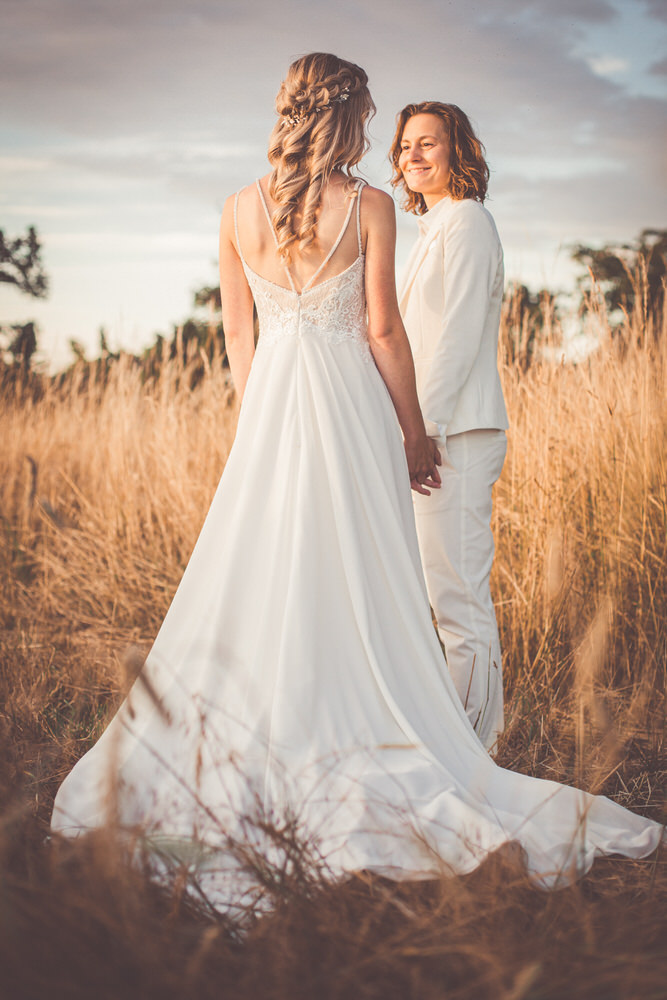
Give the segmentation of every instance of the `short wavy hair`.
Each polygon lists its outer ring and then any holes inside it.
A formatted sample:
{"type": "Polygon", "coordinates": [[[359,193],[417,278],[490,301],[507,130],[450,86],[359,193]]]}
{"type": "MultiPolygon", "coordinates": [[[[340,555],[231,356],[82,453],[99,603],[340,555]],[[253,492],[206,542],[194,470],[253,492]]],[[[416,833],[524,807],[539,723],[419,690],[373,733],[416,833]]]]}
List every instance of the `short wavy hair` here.
{"type": "Polygon", "coordinates": [[[348,179],[349,190],[353,187],[351,169],[357,165],[369,147],[366,125],[376,109],[367,86],[368,78],[364,70],[355,64],[328,53],[315,52],[297,59],[289,68],[276,99],[277,122],[270,137],[268,156],[272,169],[268,191],[277,204],[273,217],[280,256],[288,262],[293,244],[303,249],[314,242],[317,217],[323,190],[333,171],[341,171],[348,179]]]}
{"type": "Polygon", "coordinates": [[[448,195],[457,200],[471,198],[483,203],[486,197],[489,177],[489,170],[485,157],[485,149],[475,132],[468,117],[458,106],[435,101],[408,104],[398,113],[396,130],[390,153],[393,169],[391,186],[401,189],[404,196],[404,209],[418,215],[424,214],[428,209],[422,194],[411,191],[407,185],[399,166],[403,133],[409,119],[418,114],[431,114],[437,116],[443,123],[450,144],[450,177],[448,195]]]}

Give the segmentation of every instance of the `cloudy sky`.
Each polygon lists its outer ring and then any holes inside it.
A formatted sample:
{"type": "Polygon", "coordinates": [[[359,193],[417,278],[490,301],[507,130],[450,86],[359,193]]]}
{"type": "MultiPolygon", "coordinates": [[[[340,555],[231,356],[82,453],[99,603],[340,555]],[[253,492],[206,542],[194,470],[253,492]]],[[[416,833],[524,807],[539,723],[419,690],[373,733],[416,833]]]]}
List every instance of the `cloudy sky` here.
{"type": "MultiPolygon", "coordinates": [[[[138,350],[191,312],[192,290],[216,280],[217,226],[224,197],[267,169],[265,148],[274,121],[273,100],[290,60],[310,50],[332,51],[365,67],[379,112],[371,126],[374,148],[365,165],[366,179],[386,188],[390,172],[386,156],[396,112],[407,102],[434,98],[459,104],[471,115],[485,144],[492,172],[489,204],[505,247],[508,277],[555,289],[573,281],[567,246],[578,241],[630,240],[645,226],[667,227],[665,123],[667,107],[667,0],[287,0],[0,0],[0,228],[15,236],[34,223],[41,235],[52,292],[42,304],[0,285],[0,322],[39,321],[43,354],[55,365],[67,362],[70,337],[96,348],[99,328],[105,326],[112,345],[138,350]]],[[[399,223],[398,265],[402,264],[415,231],[415,220],[404,216],[399,223]]]]}

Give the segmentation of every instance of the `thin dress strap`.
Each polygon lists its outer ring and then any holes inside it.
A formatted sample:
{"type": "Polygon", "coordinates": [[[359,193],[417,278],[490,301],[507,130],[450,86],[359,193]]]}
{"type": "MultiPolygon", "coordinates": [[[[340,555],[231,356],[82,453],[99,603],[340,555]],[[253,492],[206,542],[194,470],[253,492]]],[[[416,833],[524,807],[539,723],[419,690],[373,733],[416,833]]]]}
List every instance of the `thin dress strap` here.
{"type": "MultiPolygon", "coordinates": [[[[337,249],[348,227],[354,206],[354,200],[351,198],[345,220],[336,240],[325,258],[307,282],[302,286],[301,293],[307,290],[312,284],[329,262],[337,249]]],[[[255,179],[257,190],[277,249],[278,247],[278,240],[267,204],[259,179],[255,179]]],[[[366,182],[361,181],[357,188],[356,200],[357,204],[357,231],[360,256],[362,252],[360,222],[360,209],[359,205],[361,189],[366,182]]],[[[283,265],[289,281],[292,291],[297,291],[289,268],[283,265]]],[[[235,226],[236,224],[236,202],[235,204],[235,226]]],[[[237,245],[238,243],[238,229],[237,231],[237,245]]]]}
{"type": "MultiPolygon", "coordinates": [[[[274,228],[269,210],[260,183],[259,178],[255,181],[261,202],[277,249],[279,248],[277,235],[274,228]]],[[[296,288],[289,269],[286,265],[283,265],[289,281],[291,290],[296,292],[296,288]]]]}
{"type": "Polygon", "coordinates": [[[329,262],[337,249],[348,227],[354,205],[354,201],[350,198],[350,202],[344,223],[340,232],[336,240],[325,258],[311,277],[302,288],[302,291],[307,290],[312,284],[329,262]]]}
{"type": "Polygon", "coordinates": [[[236,246],[241,260],[244,265],[246,263],[240,246],[238,226],[238,204],[240,191],[237,191],[235,196],[234,205],[234,223],[236,246]]]}
{"type": "Polygon", "coordinates": [[[363,248],[361,231],[360,218],[361,197],[361,193],[367,182],[360,180],[357,187],[357,193],[356,218],[358,245],[359,256],[363,256],[363,248]]]}

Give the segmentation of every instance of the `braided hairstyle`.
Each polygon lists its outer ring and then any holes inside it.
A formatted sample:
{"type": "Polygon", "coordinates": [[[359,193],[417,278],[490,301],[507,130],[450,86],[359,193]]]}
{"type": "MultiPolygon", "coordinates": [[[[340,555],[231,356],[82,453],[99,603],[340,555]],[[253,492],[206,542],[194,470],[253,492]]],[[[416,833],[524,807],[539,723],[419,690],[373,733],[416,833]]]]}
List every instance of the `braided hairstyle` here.
{"type": "Polygon", "coordinates": [[[343,171],[351,187],[352,176],[350,171],[362,158],[370,146],[365,126],[376,109],[367,87],[367,74],[359,66],[328,53],[310,53],[292,63],[276,97],[276,109],[279,117],[270,137],[268,155],[272,170],[268,191],[278,206],[272,216],[281,258],[289,263],[291,246],[295,243],[302,249],[314,243],[316,222],[323,189],[334,171],[343,171]],[[294,218],[300,212],[300,221],[294,218]]]}

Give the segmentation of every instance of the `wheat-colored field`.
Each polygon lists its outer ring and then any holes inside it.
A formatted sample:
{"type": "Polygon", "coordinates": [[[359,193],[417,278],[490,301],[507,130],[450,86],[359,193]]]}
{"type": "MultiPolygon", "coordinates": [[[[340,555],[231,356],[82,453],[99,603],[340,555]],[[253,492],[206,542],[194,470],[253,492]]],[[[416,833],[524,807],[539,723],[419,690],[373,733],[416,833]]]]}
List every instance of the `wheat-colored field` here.
{"type": "MultiPolygon", "coordinates": [[[[667,972],[664,944],[667,873],[664,860],[604,860],[580,884],[554,894],[536,891],[509,859],[492,858],[473,875],[415,887],[359,878],[333,887],[306,875],[274,884],[275,913],[258,921],[241,939],[225,921],[199,912],[177,889],[167,894],[124,863],[104,836],[74,845],[44,844],[53,795],[61,778],[97,737],[128,684],[130,666],[151,644],[191,550],[233,441],[236,410],[225,372],[216,362],[192,391],[181,362],[165,363],[156,379],[146,380],[129,359],[118,361],[102,387],[81,374],[64,387],[51,384],[37,401],[17,389],[0,400],[0,499],[2,518],[0,846],[0,995],[10,997],[169,997],[456,998],[664,997],[667,972]]],[[[508,458],[495,495],[496,558],[493,580],[504,657],[508,725],[497,759],[506,766],[602,792],[646,815],[665,820],[665,700],[667,665],[667,332],[634,317],[583,364],[535,360],[527,369],[508,360],[522,338],[509,309],[503,322],[503,378],[511,423],[508,458]]]]}

